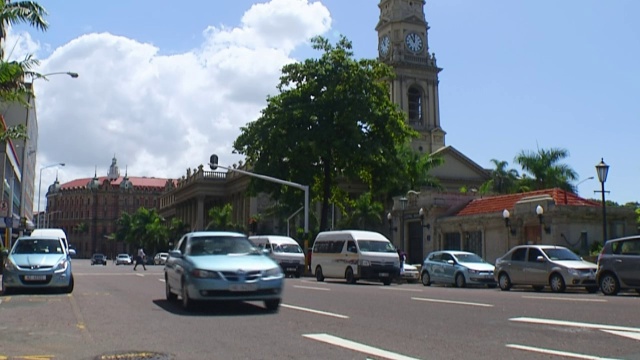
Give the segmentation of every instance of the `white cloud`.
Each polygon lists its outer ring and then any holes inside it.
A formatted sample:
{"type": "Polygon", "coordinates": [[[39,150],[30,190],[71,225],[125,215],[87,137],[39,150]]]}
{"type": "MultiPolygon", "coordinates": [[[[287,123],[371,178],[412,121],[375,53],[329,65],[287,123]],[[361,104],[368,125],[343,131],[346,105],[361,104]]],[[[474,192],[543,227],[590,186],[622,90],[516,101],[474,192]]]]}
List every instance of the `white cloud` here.
{"type": "MultiPolygon", "coordinates": [[[[79,73],[77,80],[64,76],[51,76],[48,81],[38,79],[35,84],[40,138],[37,167],[60,161],[68,164],[58,170],[61,183],[78,178],[92,177],[96,165],[98,176],[105,176],[115,153],[122,174],[127,167],[129,176],[148,176],[176,178],[185,174],[186,170],[207,162],[210,154],[214,152],[220,156],[220,164],[232,164],[242,158],[231,154],[233,142],[240,133],[239,128],[258,117],[268,95],[274,95],[282,66],[293,61],[290,54],[296,47],[307,43],[310,37],[325,33],[330,29],[331,19],[329,12],[321,3],[304,0],[273,0],[268,3],[252,6],[243,16],[239,27],[210,27],[203,31],[205,39],[199,48],[183,54],[162,55],[157,47],[124,37],[105,33],[92,33],[81,36],[54,50],[48,58],[42,60],[41,73],[71,71],[79,73]]],[[[55,171],[43,172],[43,189],[55,179],[55,171]]],[[[20,46],[26,53],[33,52],[34,48],[20,46]]],[[[35,46],[29,37],[22,36],[31,46],[35,46]]]]}

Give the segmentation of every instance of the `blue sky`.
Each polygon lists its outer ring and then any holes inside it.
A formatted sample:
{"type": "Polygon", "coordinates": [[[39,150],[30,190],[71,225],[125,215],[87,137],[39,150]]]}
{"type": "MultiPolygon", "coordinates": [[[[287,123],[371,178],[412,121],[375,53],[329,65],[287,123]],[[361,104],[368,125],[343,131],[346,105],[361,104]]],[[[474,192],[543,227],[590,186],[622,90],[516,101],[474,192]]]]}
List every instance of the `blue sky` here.
{"type": "MultiPolygon", "coordinates": [[[[53,79],[38,85],[41,134],[38,163],[65,161],[68,165],[61,170],[61,182],[92,176],[97,165],[99,175],[105,175],[114,153],[122,169],[128,166],[129,174],[178,178],[188,168],[205,162],[211,152],[221,153],[221,163],[235,161],[230,146],[240,125],[255,119],[268,94],[273,94],[279,68],[287,62],[315,56],[304,40],[317,33],[334,39],[341,33],[353,42],[356,58],[377,57],[377,36],[374,29],[379,15],[376,0],[327,0],[317,2],[298,0],[253,1],[247,0],[194,0],[183,4],[162,0],[113,1],[43,0],[39,2],[49,11],[50,30],[44,34],[33,30],[19,38],[43,60],[43,71],[79,71],[80,79],[53,79]],[[62,147],[53,135],[63,124],[65,129],[87,122],[94,125],[99,141],[91,138],[93,129],[78,126],[87,141],[62,147]],[[215,63],[217,71],[204,75],[198,67],[209,69],[215,63]],[[172,133],[180,140],[173,143],[161,134],[172,133]],[[265,7],[251,11],[252,4],[267,3],[265,7]],[[160,124],[156,131],[144,133],[153,124],[160,124]],[[202,94],[206,89],[217,94],[206,98],[202,94]],[[154,64],[153,72],[144,67],[145,62],[154,64]],[[231,88],[224,87],[231,81],[238,84],[231,88]],[[207,122],[194,123],[201,115],[207,122]],[[147,95],[139,98],[135,88],[147,95]]],[[[607,198],[620,203],[640,200],[636,187],[640,166],[632,152],[640,129],[639,73],[640,24],[635,18],[640,12],[640,2],[633,0],[595,1],[426,0],[425,13],[430,26],[428,47],[436,54],[440,68],[440,110],[442,128],[447,132],[446,142],[485,168],[492,168],[491,159],[505,160],[520,171],[512,159],[522,150],[557,147],[571,152],[565,163],[578,172],[581,181],[595,175],[578,186],[580,195],[587,198],[600,198],[595,166],[602,159],[611,166],[606,184],[607,198]]],[[[27,28],[21,26],[13,30],[16,36],[27,28]]]]}

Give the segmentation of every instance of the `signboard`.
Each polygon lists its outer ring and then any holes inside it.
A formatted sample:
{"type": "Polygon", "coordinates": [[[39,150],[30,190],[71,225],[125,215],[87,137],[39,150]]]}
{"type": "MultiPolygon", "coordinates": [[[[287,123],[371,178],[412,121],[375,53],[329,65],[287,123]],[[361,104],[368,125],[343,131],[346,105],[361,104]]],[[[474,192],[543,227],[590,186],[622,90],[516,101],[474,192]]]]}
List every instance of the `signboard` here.
{"type": "Polygon", "coordinates": [[[2,200],[1,202],[0,200],[0,217],[6,217],[9,215],[8,212],[8,204],[6,200],[2,200]]]}

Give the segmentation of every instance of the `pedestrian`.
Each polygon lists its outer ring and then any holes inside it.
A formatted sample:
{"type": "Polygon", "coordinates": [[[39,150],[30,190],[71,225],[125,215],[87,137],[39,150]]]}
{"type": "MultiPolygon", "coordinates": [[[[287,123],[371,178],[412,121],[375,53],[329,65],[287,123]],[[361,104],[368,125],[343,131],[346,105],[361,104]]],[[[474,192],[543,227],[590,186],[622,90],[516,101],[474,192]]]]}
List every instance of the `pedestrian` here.
{"type": "Polygon", "coordinates": [[[133,269],[135,271],[138,265],[142,265],[142,266],[146,272],[146,267],[144,262],[146,257],[146,254],[145,254],[143,249],[141,245],[138,251],[136,259],[136,263],[133,269]]]}
{"type": "Polygon", "coordinates": [[[402,274],[404,271],[404,264],[406,260],[406,253],[400,248],[398,248],[398,254],[400,262],[400,273],[402,274]]]}

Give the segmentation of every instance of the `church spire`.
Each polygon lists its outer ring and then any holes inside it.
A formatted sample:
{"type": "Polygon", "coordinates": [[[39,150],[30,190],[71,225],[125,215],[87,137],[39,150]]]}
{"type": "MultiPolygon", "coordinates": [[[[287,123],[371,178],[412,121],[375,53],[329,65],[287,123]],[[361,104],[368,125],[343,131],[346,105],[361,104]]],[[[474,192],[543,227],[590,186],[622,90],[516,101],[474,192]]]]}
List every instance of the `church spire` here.
{"type": "Polygon", "coordinates": [[[114,156],[111,165],[108,172],[107,177],[109,181],[113,181],[117,180],[120,176],[119,168],[118,168],[117,164],[117,160],[114,153],[114,156]]]}

